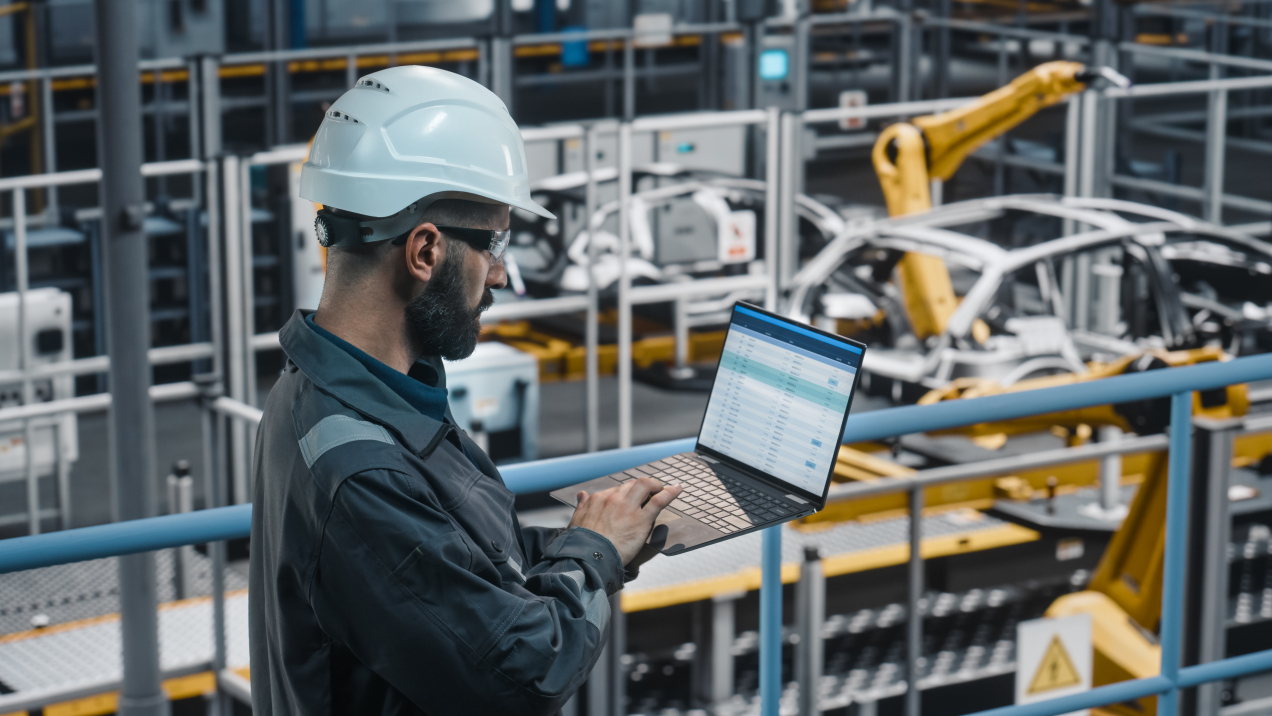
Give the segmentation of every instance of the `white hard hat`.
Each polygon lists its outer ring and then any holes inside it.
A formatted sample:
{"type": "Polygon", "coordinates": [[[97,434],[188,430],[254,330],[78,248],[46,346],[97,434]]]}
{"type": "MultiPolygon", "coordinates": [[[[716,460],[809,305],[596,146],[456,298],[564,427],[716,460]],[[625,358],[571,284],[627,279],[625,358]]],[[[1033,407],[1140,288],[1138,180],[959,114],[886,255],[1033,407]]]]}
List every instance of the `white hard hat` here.
{"type": "MultiPolygon", "coordinates": [[[[361,242],[379,241],[403,233],[431,201],[443,198],[459,198],[505,204],[548,218],[556,217],[532,200],[522,137],[503,102],[485,87],[462,76],[436,68],[401,65],[364,76],[328,109],[301,171],[300,196],[323,206],[366,216],[391,218],[384,222],[362,221],[361,242]]],[[[331,246],[352,243],[331,241],[331,246]]]]}

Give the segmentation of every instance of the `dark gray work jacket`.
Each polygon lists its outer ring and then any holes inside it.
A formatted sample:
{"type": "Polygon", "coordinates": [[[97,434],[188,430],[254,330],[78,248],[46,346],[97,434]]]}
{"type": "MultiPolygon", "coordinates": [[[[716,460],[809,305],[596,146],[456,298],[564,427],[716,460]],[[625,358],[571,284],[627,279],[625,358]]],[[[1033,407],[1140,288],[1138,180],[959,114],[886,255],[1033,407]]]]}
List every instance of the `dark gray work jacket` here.
{"type": "Polygon", "coordinates": [[[624,568],[609,540],[586,529],[520,528],[513,507],[514,497],[487,456],[460,430],[419,413],[348,354],[311,330],[298,310],[281,332],[280,341],[289,360],[282,376],[269,395],[257,437],[249,596],[252,699],[254,714],[545,714],[557,711],[582,683],[604,644],[610,612],[608,596],[622,588],[624,568]]]}

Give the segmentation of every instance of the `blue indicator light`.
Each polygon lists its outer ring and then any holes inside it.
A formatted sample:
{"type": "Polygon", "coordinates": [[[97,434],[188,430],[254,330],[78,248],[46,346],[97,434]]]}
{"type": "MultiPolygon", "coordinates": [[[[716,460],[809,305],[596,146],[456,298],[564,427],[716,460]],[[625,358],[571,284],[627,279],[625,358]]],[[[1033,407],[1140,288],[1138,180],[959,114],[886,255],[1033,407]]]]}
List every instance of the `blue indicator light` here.
{"type": "Polygon", "coordinates": [[[759,74],[761,79],[768,81],[785,79],[788,73],[789,65],[788,51],[780,49],[770,49],[762,52],[759,57],[759,74]]]}

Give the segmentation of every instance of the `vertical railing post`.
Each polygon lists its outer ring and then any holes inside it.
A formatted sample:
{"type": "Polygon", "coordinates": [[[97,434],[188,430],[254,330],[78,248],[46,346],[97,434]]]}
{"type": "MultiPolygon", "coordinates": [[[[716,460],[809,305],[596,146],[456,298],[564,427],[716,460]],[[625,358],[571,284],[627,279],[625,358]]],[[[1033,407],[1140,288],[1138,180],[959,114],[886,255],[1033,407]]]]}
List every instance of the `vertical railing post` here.
{"type": "MultiPolygon", "coordinates": [[[[1180,664],[1183,609],[1183,595],[1185,586],[1188,508],[1192,409],[1192,392],[1181,392],[1173,395],[1171,400],[1167,497],[1163,567],[1161,625],[1160,632],[1161,662],[1160,674],[1173,683],[1177,680],[1180,664]]],[[[1172,688],[1158,697],[1157,716],[1178,716],[1179,689],[1172,688]]]]}
{"type": "Polygon", "coordinates": [[[615,647],[612,639],[607,639],[585,685],[587,697],[587,716],[610,716],[609,708],[612,701],[609,676],[611,656],[615,647]]]}
{"type": "MultiPolygon", "coordinates": [[[[249,347],[245,345],[246,334],[244,324],[245,282],[251,279],[243,274],[243,248],[241,210],[242,192],[239,185],[242,176],[239,157],[226,155],[222,161],[223,203],[224,207],[225,305],[226,326],[225,335],[225,360],[229,397],[246,403],[248,384],[245,355],[249,347]]],[[[239,504],[247,503],[247,443],[245,427],[240,420],[230,419],[229,436],[230,461],[234,503],[239,504]]]]}
{"type": "MultiPolygon", "coordinates": [[[[214,373],[194,376],[194,380],[200,387],[199,401],[201,424],[205,502],[208,509],[225,506],[224,447],[222,443],[225,433],[219,428],[225,423],[213,410],[212,403],[222,393],[219,376],[214,373]]],[[[207,545],[211,566],[212,625],[213,656],[212,665],[218,684],[227,665],[226,651],[224,570],[226,565],[226,542],[214,542],[207,545]]],[[[210,716],[230,716],[233,712],[226,693],[218,688],[211,705],[210,716]]]]}
{"type": "Polygon", "coordinates": [[[761,716],[778,716],[782,690],[781,670],[782,666],[782,583],[781,575],[782,561],[782,527],[779,525],[762,530],[762,544],[759,640],[759,688],[761,716]]]}
{"type": "Polygon", "coordinates": [[[632,394],[632,345],[631,280],[628,270],[628,261],[631,241],[630,232],[630,204],[632,189],[632,164],[631,123],[624,121],[619,128],[619,162],[618,181],[619,221],[618,336],[617,367],[619,388],[618,440],[620,449],[631,448],[632,394]]]}
{"type": "MultiPolygon", "coordinates": [[[[22,405],[34,404],[34,387],[29,374],[32,364],[32,342],[27,334],[28,330],[27,294],[29,289],[29,266],[28,262],[25,189],[17,188],[12,191],[15,249],[14,257],[16,286],[18,295],[17,332],[19,346],[18,355],[19,369],[22,373],[21,388],[22,405]]],[[[38,471],[34,458],[34,445],[35,429],[31,418],[23,421],[23,454],[26,487],[28,530],[31,535],[40,534],[39,495],[38,471]]]]}
{"type": "Polygon", "coordinates": [[[587,173],[583,232],[587,232],[587,256],[588,278],[587,309],[585,328],[585,448],[587,452],[596,452],[599,448],[599,292],[594,273],[597,246],[594,240],[591,222],[596,209],[596,189],[595,170],[598,132],[594,125],[588,125],[582,140],[582,149],[584,153],[584,169],[587,173]]]}
{"type": "Polygon", "coordinates": [[[617,593],[609,597],[610,607],[610,639],[607,669],[609,676],[609,691],[610,699],[608,713],[612,716],[626,716],[626,699],[624,671],[622,659],[626,651],[626,621],[622,606],[621,593],[617,593]]]}
{"type": "MultiPolygon", "coordinates": [[[[204,55],[199,61],[200,79],[199,87],[200,93],[200,126],[202,138],[202,158],[206,161],[213,161],[221,151],[222,140],[221,129],[220,62],[218,58],[204,55]]],[[[217,207],[209,201],[209,220],[217,207]]]]}
{"type": "Polygon", "coordinates": [[[906,670],[907,688],[905,696],[905,716],[921,716],[921,699],[919,687],[919,671],[923,662],[922,655],[923,620],[921,599],[924,591],[924,563],[921,549],[923,496],[922,488],[916,484],[909,490],[909,542],[907,607],[906,670]]]}
{"type": "Polygon", "coordinates": [[[742,595],[741,591],[714,595],[711,603],[712,613],[710,690],[712,706],[718,710],[734,693],[734,657],[732,651],[736,629],[735,603],[742,595]]]}
{"type": "MultiPolygon", "coordinates": [[[[1186,635],[1190,643],[1184,658],[1187,664],[1215,662],[1224,658],[1226,651],[1226,626],[1228,614],[1229,572],[1228,550],[1231,539],[1231,526],[1229,488],[1232,465],[1234,433],[1244,425],[1241,419],[1219,420],[1199,417],[1193,419],[1195,453],[1193,463],[1198,479],[1191,491],[1193,505],[1192,524],[1200,533],[1191,542],[1190,559],[1195,561],[1189,574],[1188,621],[1196,626],[1186,635]]],[[[1221,685],[1212,681],[1196,687],[1196,716],[1215,716],[1219,713],[1221,685]]]]}
{"type": "Polygon", "coordinates": [[[820,712],[820,687],[823,665],[823,648],[822,629],[825,618],[825,584],[819,549],[812,545],[805,545],[796,599],[799,641],[796,661],[799,690],[799,716],[818,716],[820,712]]]}
{"type": "Polygon", "coordinates": [[[768,273],[769,283],[766,291],[765,308],[771,311],[778,311],[779,232],[780,216],[783,209],[780,192],[781,156],[781,113],[775,106],[767,108],[766,134],[765,195],[765,220],[764,227],[765,267],[768,273]]]}

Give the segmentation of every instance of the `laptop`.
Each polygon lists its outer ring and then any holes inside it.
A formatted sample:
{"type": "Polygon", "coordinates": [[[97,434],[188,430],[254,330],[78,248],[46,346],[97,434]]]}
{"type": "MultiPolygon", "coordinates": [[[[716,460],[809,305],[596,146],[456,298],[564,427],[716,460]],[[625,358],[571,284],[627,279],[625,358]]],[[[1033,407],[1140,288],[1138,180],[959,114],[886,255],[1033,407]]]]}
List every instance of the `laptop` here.
{"type": "Polygon", "coordinates": [[[866,345],[859,342],[820,330],[740,301],[733,308],[724,347],[694,450],[551,492],[552,497],[574,507],[578,491],[593,493],[645,475],[685,489],[658,517],[654,534],[664,554],[676,554],[809,515],[824,507],[866,345]]]}

